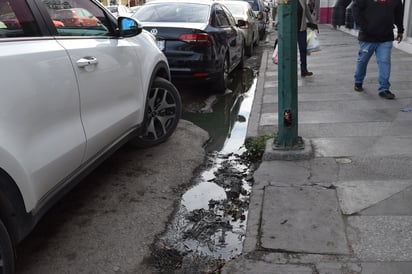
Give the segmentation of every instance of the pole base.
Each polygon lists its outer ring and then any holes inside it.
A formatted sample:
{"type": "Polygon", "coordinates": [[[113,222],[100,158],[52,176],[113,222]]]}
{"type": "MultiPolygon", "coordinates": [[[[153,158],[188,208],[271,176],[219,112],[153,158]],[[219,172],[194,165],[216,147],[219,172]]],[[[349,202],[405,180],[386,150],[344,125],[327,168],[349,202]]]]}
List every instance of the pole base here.
{"type": "Polygon", "coordinates": [[[313,158],[314,153],[313,152],[313,148],[310,140],[298,137],[295,145],[287,147],[283,146],[276,146],[276,139],[271,139],[266,142],[266,147],[262,159],[263,161],[280,160],[305,160],[313,158]]]}
{"type": "Polygon", "coordinates": [[[295,139],[289,142],[282,141],[277,138],[274,139],[273,144],[273,150],[300,150],[305,148],[305,144],[302,138],[303,137],[297,136],[295,139]]]}

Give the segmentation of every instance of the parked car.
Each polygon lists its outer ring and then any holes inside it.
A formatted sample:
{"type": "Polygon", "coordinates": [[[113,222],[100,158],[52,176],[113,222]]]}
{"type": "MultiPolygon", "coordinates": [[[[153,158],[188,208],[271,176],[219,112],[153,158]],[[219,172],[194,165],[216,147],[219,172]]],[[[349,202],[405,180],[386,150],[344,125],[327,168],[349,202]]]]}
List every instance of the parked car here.
{"type": "Polygon", "coordinates": [[[55,10],[53,18],[55,20],[61,21],[65,26],[76,26],[80,27],[85,26],[96,26],[99,21],[97,18],[86,9],[82,8],[70,8],[68,9],[55,10]]]}
{"type": "Polygon", "coordinates": [[[55,27],[64,27],[64,23],[58,20],[53,19],[53,24],[54,22],[55,27]]]}
{"type": "Polygon", "coordinates": [[[168,59],[172,75],[172,80],[177,82],[190,80],[199,83],[208,83],[219,92],[223,92],[226,87],[226,81],[228,74],[238,67],[243,67],[245,39],[240,27],[245,26],[245,21],[241,20],[236,21],[228,9],[219,2],[211,1],[187,0],[154,0],[143,5],[133,16],[141,22],[144,28],[156,36],[158,45],[168,59]]]}
{"type": "Polygon", "coordinates": [[[139,4],[138,6],[134,6],[130,7],[130,8],[132,15],[141,7],[139,4]]]}
{"type": "Polygon", "coordinates": [[[245,1],[238,1],[234,0],[232,1],[222,1],[222,4],[226,6],[235,18],[237,20],[241,20],[245,21],[245,25],[240,27],[240,28],[244,35],[245,39],[245,51],[246,55],[251,56],[253,55],[254,46],[258,46],[259,39],[258,20],[251,7],[250,4],[245,1]]]}
{"type": "Polygon", "coordinates": [[[259,34],[260,40],[264,39],[266,33],[267,25],[269,20],[267,15],[270,9],[266,6],[265,5],[263,0],[244,0],[242,1],[247,1],[251,6],[259,22],[259,34]]]}
{"type": "Polygon", "coordinates": [[[126,6],[122,5],[117,5],[113,6],[108,6],[106,7],[113,15],[117,17],[120,16],[131,16],[133,12],[132,13],[131,9],[126,6]]]}
{"type": "Polygon", "coordinates": [[[21,28],[21,26],[19,22],[13,13],[4,13],[0,15],[0,21],[7,26],[8,29],[16,29],[21,28]]]}
{"type": "Polygon", "coordinates": [[[132,18],[121,17],[117,19],[96,0],[65,0],[62,6],[47,0],[0,0],[0,17],[4,12],[13,13],[20,27],[14,24],[10,30],[6,24],[0,30],[0,80],[1,84],[0,121],[0,273],[11,274],[14,270],[16,245],[26,237],[46,212],[84,176],[124,143],[128,142],[137,147],[153,146],[165,141],[174,132],[181,114],[181,103],[179,93],[172,83],[167,59],[159,49],[153,36],[142,28],[139,22],[132,18]],[[56,27],[52,18],[56,11],[64,9],[63,5],[70,5],[87,10],[92,16],[98,19],[98,26],[56,27]]]}

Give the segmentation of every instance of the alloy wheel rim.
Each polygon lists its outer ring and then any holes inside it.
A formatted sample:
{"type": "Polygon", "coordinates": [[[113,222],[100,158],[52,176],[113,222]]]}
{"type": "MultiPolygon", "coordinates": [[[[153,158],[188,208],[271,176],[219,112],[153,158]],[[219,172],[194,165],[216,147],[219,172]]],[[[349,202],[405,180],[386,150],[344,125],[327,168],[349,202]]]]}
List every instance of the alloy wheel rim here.
{"type": "Polygon", "coordinates": [[[176,118],[177,111],[176,110],[177,106],[174,98],[170,92],[166,89],[162,88],[153,88],[150,93],[148,108],[148,116],[149,122],[144,139],[156,140],[168,134],[169,131],[173,123],[176,118]]]}

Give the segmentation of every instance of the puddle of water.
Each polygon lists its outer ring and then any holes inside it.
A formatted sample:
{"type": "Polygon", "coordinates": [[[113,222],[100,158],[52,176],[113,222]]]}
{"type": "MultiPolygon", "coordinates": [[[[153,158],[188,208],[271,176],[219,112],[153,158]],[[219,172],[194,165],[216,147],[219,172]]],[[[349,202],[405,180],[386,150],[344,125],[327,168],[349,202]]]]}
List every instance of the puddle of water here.
{"type": "Polygon", "coordinates": [[[238,256],[242,251],[242,246],[246,231],[247,213],[251,188],[253,170],[250,163],[245,162],[240,156],[244,151],[244,143],[247,130],[247,124],[255,93],[257,78],[254,72],[246,69],[235,75],[229,86],[231,92],[218,96],[217,100],[206,99],[209,111],[202,113],[184,113],[183,118],[191,121],[209,132],[211,140],[206,149],[209,153],[207,162],[204,169],[194,180],[195,185],[184,194],[178,210],[165,233],[161,238],[162,246],[167,246],[169,250],[173,249],[182,254],[199,254],[212,260],[227,260],[238,256]]]}
{"type": "Polygon", "coordinates": [[[214,200],[223,200],[227,198],[226,192],[223,188],[212,182],[202,182],[202,183],[190,189],[183,195],[182,200],[182,204],[188,211],[192,211],[198,209],[209,209],[209,201],[213,199],[214,200]]]}
{"type": "Polygon", "coordinates": [[[192,108],[183,113],[182,118],[190,121],[204,129],[209,133],[211,139],[206,149],[208,152],[219,151],[223,153],[238,152],[243,144],[247,129],[247,122],[253,101],[257,81],[256,74],[252,69],[245,69],[235,73],[228,86],[229,92],[219,96],[213,95],[203,100],[202,113],[197,112],[192,108]]]}
{"type": "Polygon", "coordinates": [[[193,252],[199,252],[212,258],[228,260],[241,254],[243,241],[246,233],[247,213],[251,188],[251,174],[248,166],[242,162],[237,155],[231,155],[230,157],[221,154],[212,156],[215,161],[211,167],[200,174],[195,180],[198,183],[184,194],[178,211],[168,228],[166,234],[162,236],[162,241],[182,253],[193,252]],[[213,175],[214,179],[205,180],[213,175]]]}

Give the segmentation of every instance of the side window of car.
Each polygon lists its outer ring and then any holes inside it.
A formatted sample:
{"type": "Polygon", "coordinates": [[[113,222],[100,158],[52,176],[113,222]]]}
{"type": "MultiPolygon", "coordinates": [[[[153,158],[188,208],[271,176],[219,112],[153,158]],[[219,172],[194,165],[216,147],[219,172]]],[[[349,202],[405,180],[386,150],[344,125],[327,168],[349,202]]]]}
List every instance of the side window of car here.
{"type": "Polygon", "coordinates": [[[217,6],[215,10],[216,19],[217,27],[228,27],[230,24],[225,12],[224,11],[221,6],[217,6]]]}
{"type": "Polygon", "coordinates": [[[27,3],[23,0],[12,0],[8,1],[4,0],[0,0],[0,38],[25,37],[36,37],[41,35],[39,28],[27,3]]]}
{"type": "Polygon", "coordinates": [[[237,24],[236,21],[229,10],[224,6],[222,6],[222,8],[226,14],[226,16],[228,19],[230,25],[235,26],[237,24]]]}
{"type": "Polygon", "coordinates": [[[113,35],[110,24],[105,14],[102,9],[91,1],[85,0],[67,0],[63,1],[47,0],[42,0],[46,6],[50,16],[57,30],[58,35],[63,36],[108,36],[113,35]]]}

